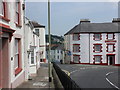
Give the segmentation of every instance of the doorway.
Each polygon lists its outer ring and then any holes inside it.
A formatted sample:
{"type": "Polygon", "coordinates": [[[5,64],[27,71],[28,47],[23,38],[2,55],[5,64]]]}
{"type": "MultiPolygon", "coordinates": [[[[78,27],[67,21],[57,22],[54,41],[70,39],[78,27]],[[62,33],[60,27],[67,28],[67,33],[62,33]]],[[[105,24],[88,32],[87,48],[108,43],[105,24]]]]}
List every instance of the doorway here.
{"type": "Polygon", "coordinates": [[[0,87],[3,88],[9,88],[9,47],[8,46],[9,42],[8,38],[2,38],[0,41],[1,42],[0,47],[0,87]]]}
{"type": "Polygon", "coordinates": [[[115,55],[107,55],[108,65],[114,65],[115,63],[115,55]]]}

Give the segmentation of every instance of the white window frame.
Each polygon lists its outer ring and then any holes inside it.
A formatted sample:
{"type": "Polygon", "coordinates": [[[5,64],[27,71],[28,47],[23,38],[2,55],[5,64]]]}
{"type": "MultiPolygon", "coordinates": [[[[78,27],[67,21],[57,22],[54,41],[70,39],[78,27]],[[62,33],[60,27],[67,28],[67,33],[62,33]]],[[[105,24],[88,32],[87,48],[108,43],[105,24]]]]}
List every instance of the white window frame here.
{"type": "Polygon", "coordinates": [[[0,3],[1,4],[0,7],[1,11],[0,9],[0,16],[4,16],[4,7],[3,2],[5,1],[1,0],[0,3]]]}
{"type": "Polygon", "coordinates": [[[19,68],[19,40],[17,39],[15,39],[15,55],[14,59],[15,57],[14,62],[14,67],[15,69],[19,68]],[[17,41],[17,42],[16,43],[16,41],[17,41]]]}
{"type": "Polygon", "coordinates": [[[94,55],[95,61],[95,63],[101,63],[101,56],[95,56],[94,55]],[[99,57],[99,60],[97,60],[98,58],[99,57]]]}

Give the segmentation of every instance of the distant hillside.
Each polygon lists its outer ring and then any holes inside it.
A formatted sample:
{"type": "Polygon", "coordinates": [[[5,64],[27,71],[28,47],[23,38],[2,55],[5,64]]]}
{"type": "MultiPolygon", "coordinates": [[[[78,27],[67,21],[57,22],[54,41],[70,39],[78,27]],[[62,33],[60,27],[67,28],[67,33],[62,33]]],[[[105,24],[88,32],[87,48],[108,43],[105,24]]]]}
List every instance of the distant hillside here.
{"type": "MultiPolygon", "coordinates": [[[[63,36],[51,35],[51,44],[59,44],[63,43],[64,39],[63,36]]],[[[49,37],[50,36],[46,35],[46,43],[50,42],[49,41],[49,37]]]]}

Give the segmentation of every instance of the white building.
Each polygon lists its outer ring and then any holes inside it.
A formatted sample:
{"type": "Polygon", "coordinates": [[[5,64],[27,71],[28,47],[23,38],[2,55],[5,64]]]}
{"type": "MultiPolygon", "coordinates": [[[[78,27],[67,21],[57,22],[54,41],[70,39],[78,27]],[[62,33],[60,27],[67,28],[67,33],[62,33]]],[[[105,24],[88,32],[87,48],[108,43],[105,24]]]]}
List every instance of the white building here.
{"type": "Polygon", "coordinates": [[[41,54],[41,50],[42,51],[45,49],[42,48],[44,47],[40,47],[41,43],[42,43],[43,46],[43,43],[42,42],[46,42],[43,40],[45,40],[44,36],[45,37],[44,35],[43,37],[45,31],[44,29],[44,33],[43,30],[40,30],[46,27],[44,26],[43,26],[34,21],[30,21],[27,17],[25,20],[25,58],[26,62],[25,60],[26,70],[26,79],[30,79],[30,77],[36,75],[37,73],[37,71],[40,67],[40,60],[43,59],[43,54],[45,53],[45,50],[44,53],[41,54]],[[40,40],[41,40],[43,41],[40,42],[40,40]],[[43,33],[43,35],[41,34],[43,33]]]}
{"type": "Polygon", "coordinates": [[[92,64],[109,65],[113,65],[120,66],[120,28],[119,30],[118,25],[120,24],[120,20],[118,17],[117,19],[113,19],[112,23],[90,23],[90,21],[85,19],[86,20],[81,20],[80,23],[73,28],[68,32],[65,35],[65,48],[66,52],[65,57],[65,63],[69,63],[86,64],[92,64]]]}
{"type": "Polygon", "coordinates": [[[39,37],[39,41],[40,53],[40,62],[44,62],[45,64],[46,60],[46,48],[45,35],[45,26],[41,25],[36,22],[32,21],[31,23],[32,23],[34,27],[34,31],[37,32],[37,33],[39,37]]]}
{"type": "Polygon", "coordinates": [[[23,20],[24,12],[24,1],[22,0],[13,0],[10,2],[11,0],[0,0],[0,88],[14,88],[21,84],[25,79],[24,77],[25,73],[24,62],[24,29],[24,18],[23,20]]]}
{"type": "MultiPolygon", "coordinates": [[[[53,46],[51,49],[51,60],[56,62],[60,62],[62,60],[64,63],[64,46],[62,45],[55,45],[57,46],[53,46]]],[[[48,58],[48,49],[46,54],[47,60],[48,58]]]]}

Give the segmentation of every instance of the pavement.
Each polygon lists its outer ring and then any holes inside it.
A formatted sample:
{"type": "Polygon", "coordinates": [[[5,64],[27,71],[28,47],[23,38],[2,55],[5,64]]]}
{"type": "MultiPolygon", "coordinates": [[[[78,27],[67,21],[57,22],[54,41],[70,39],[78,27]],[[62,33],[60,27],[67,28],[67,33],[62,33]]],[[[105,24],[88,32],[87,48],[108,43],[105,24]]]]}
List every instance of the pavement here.
{"type": "Polygon", "coordinates": [[[41,90],[45,88],[45,90],[49,90],[51,87],[52,89],[53,90],[53,86],[54,86],[52,82],[51,83],[49,82],[48,73],[48,68],[47,64],[43,64],[45,63],[41,64],[40,68],[39,68],[36,76],[32,77],[31,76],[31,80],[29,80],[25,82],[24,82],[19,86],[16,88],[22,88],[20,89],[25,88],[30,88],[28,89],[32,88],[30,89],[37,88],[40,90],[41,90]]]}
{"type": "Polygon", "coordinates": [[[116,87],[120,88],[119,81],[120,83],[120,76],[119,78],[120,74],[120,67],[113,66],[109,66],[93,65],[88,65],[72,64],[59,64],[60,68],[64,70],[69,72],[70,73],[70,77],[81,87],[79,88],[103,88],[103,90],[105,89],[116,90],[115,88],[114,86],[115,86],[118,86],[116,87]],[[107,78],[110,82],[109,82],[105,79],[107,78]],[[107,75],[109,72],[110,74],[107,77],[107,75]],[[113,84],[115,85],[113,86],[112,84],[113,84]],[[111,72],[113,73],[110,73],[111,72]]]}

